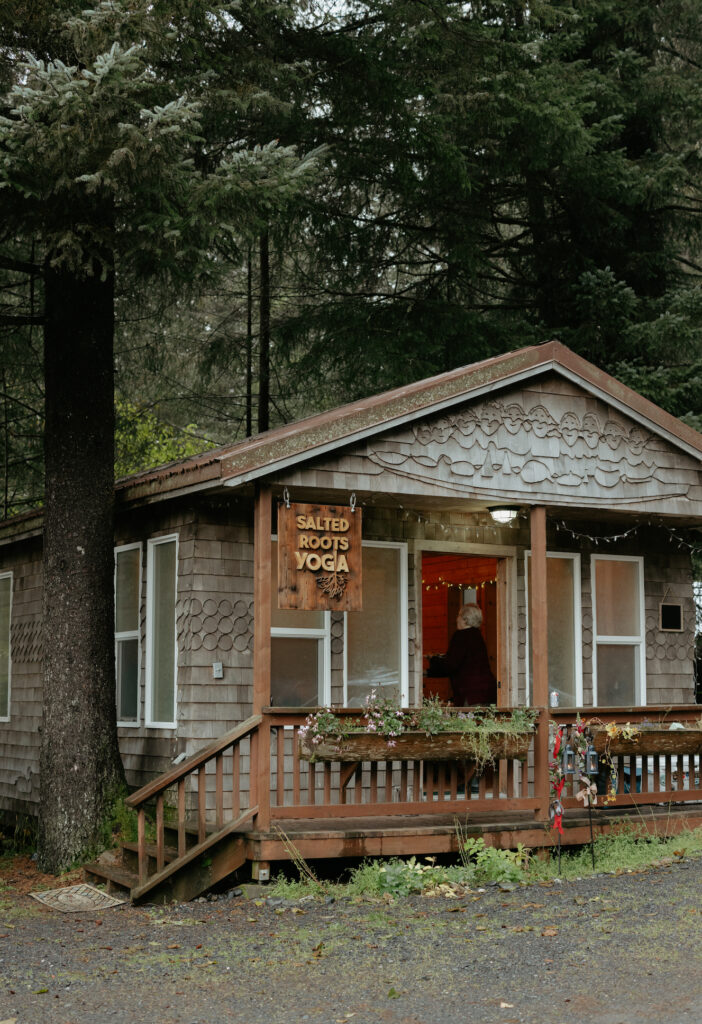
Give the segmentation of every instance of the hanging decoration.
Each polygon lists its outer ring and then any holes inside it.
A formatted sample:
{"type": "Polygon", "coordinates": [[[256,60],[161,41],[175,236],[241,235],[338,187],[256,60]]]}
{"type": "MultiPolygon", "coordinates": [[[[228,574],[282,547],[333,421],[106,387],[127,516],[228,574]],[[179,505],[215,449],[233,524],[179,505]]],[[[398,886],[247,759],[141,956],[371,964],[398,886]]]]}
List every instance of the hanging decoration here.
{"type": "Polygon", "coordinates": [[[692,541],[664,523],[649,521],[639,523],[627,529],[610,534],[595,534],[576,530],[569,526],[562,520],[550,520],[558,532],[565,532],[576,541],[586,541],[594,545],[615,543],[636,535],[641,529],[645,528],[661,530],[668,534],[669,540],[678,544],[679,548],[697,552],[702,551],[702,536],[698,542],[692,541]]]}
{"type": "MultiPolygon", "coordinates": [[[[561,841],[563,833],[563,808],[562,797],[565,784],[569,778],[581,786],[575,796],[588,810],[592,864],[594,870],[595,864],[592,807],[597,804],[598,794],[597,778],[600,770],[600,761],[592,743],[592,725],[603,725],[598,719],[584,722],[578,717],[573,726],[554,724],[555,732],[552,756],[549,767],[551,789],[550,818],[552,827],[558,832],[558,852],[560,873],[561,841]]],[[[605,805],[616,800],[616,775],[611,758],[605,756],[601,759],[609,769],[609,785],[604,801],[605,805]]]]}
{"type": "Polygon", "coordinates": [[[443,588],[472,589],[484,589],[486,585],[496,584],[497,579],[495,578],[478,581],[457,582],[445,580],[441,577],[436,581],[428,581],[422,577],[422,584],[426,591],[436,591],[443,588]]]}

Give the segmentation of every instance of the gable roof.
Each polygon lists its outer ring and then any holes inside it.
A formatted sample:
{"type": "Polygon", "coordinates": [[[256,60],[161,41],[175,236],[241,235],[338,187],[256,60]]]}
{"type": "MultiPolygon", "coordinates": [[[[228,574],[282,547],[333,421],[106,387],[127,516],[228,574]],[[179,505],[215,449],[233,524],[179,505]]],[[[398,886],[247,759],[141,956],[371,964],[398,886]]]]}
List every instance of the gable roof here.
{"type": "MultiPolygon", "coordinates": [[[[586,392],[608,404],[697,460],[702,462],[702,435],[555,340],[500,355],[294,422],[242,441],[117,480],[116,495],[119,504],[145,504],[200,491],[244,485],[385,431],[435,414],[460,404],[552,372],[576,384],[586,392]]],[[[0,523],[1,544],[41,534],[43,515],[40,509],[18,515],[0,523]]]]}
{"type": "Polygon", "coordinates": [[[240,486],[390,429],[436,413],[468,401],[552,371],[569,380],[700,461],[702,457],[702,435],[555,340],[494,357],[291,423],[225,447],[125,478],[117,482],[118,497],[124,501],[146,501],[219,486],[240,486]]]}

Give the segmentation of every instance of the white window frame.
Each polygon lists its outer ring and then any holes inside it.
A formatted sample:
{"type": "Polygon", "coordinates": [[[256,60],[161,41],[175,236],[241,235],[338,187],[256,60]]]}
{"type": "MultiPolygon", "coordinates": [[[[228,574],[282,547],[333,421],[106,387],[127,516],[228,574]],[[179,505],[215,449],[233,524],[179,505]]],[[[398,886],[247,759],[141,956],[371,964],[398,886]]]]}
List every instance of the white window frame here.
{"type": "Polygon", "coordinates": [[[0,722],[5,723],[10,722],[11,716],[11,698],[12,654],[12,613],[14,584],[12,571],[9,571],[0,573],[0,580],[10,579],[9,596],[8,641],[8,678],[7,701],[7,715],[0,715],[0,722]]]}
{"type": "Polygon", "coordinates": [[[141,618],[141,600],[143,580],[143,554],[141,542],[132,543],[114,547],[114,588],[115,610],[116,616],[117,586],[117,555],[125,551],[134,550],[139,550],[139,572],[137,626],[136,630],[114,632],[115,645],[116,703],[118,712],[120,707],[118,669],[118,649],[119,641],[124,640],[137,639],[138,649],[137,716],[134,720],[121,721],[118,714],[117,728],[139,727],[141,721],[141,687],[142,665],[141,618]]]}
{"type": "MultiPolygon", "coordinates": [[[[555,551],[547,551],[547,558],[567,559],[573,561],[573,598],[575,681],[576,708],[583,708],[583,666],[582,643],[582,606],[581,593],[582,589],[581,566],[581,557],[579,553],[555,551]]],[[[526,687],[525,700],[526,706],[531,706],[532,688],[532,668],[530,654],[530,622],[529,561],[532,555],[531,549],[524,551],[524,570],[526,613],[526,628],[525,632],[526,648],[526,687]]]]}
{"type": "Polygon", "coordinates": [[[320,706],[328,706],[331,701],[331,615],[330,611],[324,611],[324,627],[319,629],[284,627],[271,627],[271,638],[278,637],[300,639],[316,639],[321,642],[318,646],[318,702],[320,706]]]}
{"type": "Polygon", "coordinates": [[[591,586],[593,647],[592,670],[593,705],[598,707],[598,645],[614,645],[638,647],[639,671],[639,693],[634,695],[634,706],[645,706],[647,701],[645,642],[645,617],[644,564],[643,556],[636,556],[593,554],[591,558],[591,586]],[[596,587],[596,565],[598,561],[634,562],[638,564],[639,614],[639,635],[623,636],[599,635],[597,627],[596,587]]]}
{"type": "MultiPolygon", "coordinates": [[[[362,547],[389,548],[400,550],[400,606],[401,610],[400,619],[400,666],[401,706],[405,707],[409,706],[408,599],[408,542],[398,542],[362,540],[362,547]]],[[[343,689],[343,706],[348,707],[348,640],[347,627],[348,615],[354,613],[345,612],[344,618],[343,689]]]]}
{"type": "MultiPolygon", "coordinates": [[[[270,638],[279,637],[285,638],[316,639],[322,643],[318,643],[318,706],[328,706],[331,702],[331,611],[323,611],[323,617],[324,625],[320,628],[298,627],[279,627],[271,626],[270,638]]],[[[271,544],[278,544],[278,537],[275,533],[271,538],[271,544]]]]}
{"type": "Polygon", "coordinates": [[[145,727],[151,728],[175,729],[177,725],[177,698],[178,656],[177,631],[174,625],[174,677],[173,681],[174,693],[174,720],[170,722],[154,721],[151,716],[153,689],[153,632],[154,583],[153,552],[158,545],[175,542],[175,561],[174,624],[177,616],[178,567],[179,561],[179,537],[177,533],[152,538],[147,541],[146,650],[145,713],[145,727]]]}

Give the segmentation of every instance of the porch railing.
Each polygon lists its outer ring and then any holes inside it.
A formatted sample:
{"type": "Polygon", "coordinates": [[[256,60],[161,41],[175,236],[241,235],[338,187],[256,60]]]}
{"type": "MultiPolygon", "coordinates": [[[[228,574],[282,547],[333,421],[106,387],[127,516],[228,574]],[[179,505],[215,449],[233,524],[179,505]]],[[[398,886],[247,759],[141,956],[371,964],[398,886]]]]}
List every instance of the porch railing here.
{"type": "Polygon", "coordinates": [[[131,895],[136,898],[156,881],[162,881],[210,849],[226,835],[236,831],[257,814],[258,746],[261,716],[253,716],[128,797],[125,804],[137,810],[137,833],[139,886],[131,895]],[[147,842],[146,809],[155,802],[155,834],[153,842],[147,842]],[[166,830],[174,832],[177,846],[173,849],[167,849],[166,830]],[[166,820],[165,807],[173,817],[166,820]]]}
{"type": "MultiPolygon", "coordinates": [[[[615,807],[680,803],[702,801],[702,754],[663,753],[659,754],[633,753],[611,755],[616,794],[615,807]]],[[[551,713],[552,719],[560,726],[574,724],[579,715],[583,722],[605,725],[612,722],[622,725],[629,723],[642,729],[648,724],[668,726],[672,723],[696,725],[702,716],[702,705],[662,705],[661,706],[609,708],[555,709],[551,713]]],[[[576,795],[577,783],[572,781],[565,790],[563,802],[565,807],[579,806],[576,795]]],[[[675,730],[666,734],[674,744],[675,730]]],[[[607,766],[603,766],[603,782],[607,766]]]]}
{"type": "MultiPolygon", "coordinates": [[[[271,820],[317,818],[346,818],[376,816],[459,813],[464,812],[534,810],[540,805],[535,792],[532,751],[527,761],[505,759],[478,773],[471,760],[436,762],[392,758],[383,762],[307,761],[299,755],[299,735],[309,710],[268,708],[263,711],[261,728],[270,735],[269,812],[271,820]]],[[[264,799],[259,782],[259,804],[264,799]]],[[[358,716],[358,711],[337,712],[358,716]]]]}
{"type": "MultiPolygon", "coordinates": [[[[562,709],[539,713],[526,762],[506,758],[478,773],[472,761],[431,762],[396,758],[383,762],[309,762],[299,755],[299,733],[310,710],[266,708],[130,796],[126,803],[137,810],[139,885],[133,896],[166,878],[251,820],[255,830],[266,832],[274,822],[289,819],[337,819],[495,812],[503,822],[509,814],[524,811],[545,822],[548,808],[548,762],[543,758],[544,731],[549,729],[549,718],[558,725],[572,725],[579,715],[586,721],[627,723],[664,722],[697,723],[702,710],[697,704],[673,707],[562,709]],[[147,807],[155,806],[154,836],[147,841],[147,807]]],[[[702,754],[633,754],[615,755],[617,807],[702,801],[702,754]]],[[[578,805],[572,783],[562,796],[565,807],[578,805]]],[[[358,711],[349,710],[338,713],[358,716],[358,711]]]]}

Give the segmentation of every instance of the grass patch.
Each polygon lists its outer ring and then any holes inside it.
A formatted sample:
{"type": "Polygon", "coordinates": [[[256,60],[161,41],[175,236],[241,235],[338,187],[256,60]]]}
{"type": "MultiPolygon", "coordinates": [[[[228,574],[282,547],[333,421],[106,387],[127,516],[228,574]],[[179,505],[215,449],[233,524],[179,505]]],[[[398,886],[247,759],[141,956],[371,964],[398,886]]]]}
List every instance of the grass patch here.
{"type": "Polygon", "coordinates": [[[647,867],[654,866],[661,861],[674,862],[702,854],[702,829],[684,832],[672,837],[651,835],[644,827],[627,825],[598,838],[594,841],[595,867],[593,871],[589,845],[573,851],[567,850],[562,853],[561,869],[559,874],[557,854],[553,853],[551,859],[545,862],[534,861],[530,874],[535,881],[559,877],[566,879],[590,876],[594,873],[635,871],[647,867]]]}
{"type": "Polygon", "coordinates": [[[515,851],[487,847],[483,839],[465,835],[458,828],[460,856],[458,863],[439,863],[436,858],[400,858],[366,861],[352,869],[347,882],[319,880],[309,869],[301,868],[299,879],[291,879],[280,874],[271,884],[269,895],[290,900],[332,897],[336,899],[383,900],[405,897],[414,894],[468,890],[493,883],[531,884],[559,878],[570,880],[607,872],[620,873],[639,870],[663,863],[679,862],[687,858],[702,855],[702,829],[684,832],[672,837],[652,835],[642,826],[625,826],[595,840],[595,867],[593,872],[590,847],[586,846],[562,852],[560,871],[556,852],[547,860],[539,860],[521,846],[515,851]]]}

